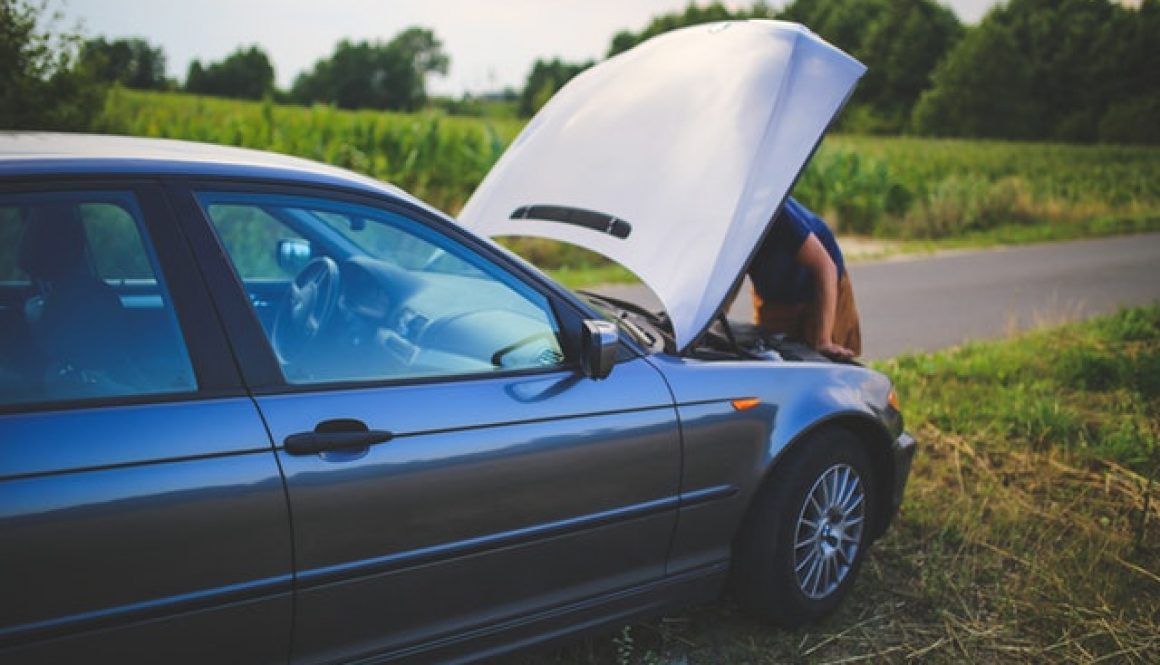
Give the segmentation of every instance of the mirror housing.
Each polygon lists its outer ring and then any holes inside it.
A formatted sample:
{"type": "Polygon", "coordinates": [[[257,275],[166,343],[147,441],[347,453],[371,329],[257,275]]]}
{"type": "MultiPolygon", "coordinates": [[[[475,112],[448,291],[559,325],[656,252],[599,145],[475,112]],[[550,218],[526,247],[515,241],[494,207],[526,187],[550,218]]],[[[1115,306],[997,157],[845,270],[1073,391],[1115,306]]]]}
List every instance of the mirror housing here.
{"type": "Polygon", "coordinates": [[[619,331],[615,324],[601,320],[590,319],[582,321],[581,340],[581,365],[583,374],[590,378],[598,380],[603,379],[609,376],[616,361],[619,344],[619,331]]]}
{"type": "Polygon", "coordinates": [[[296,275],[313,259],[313,250],[310,242],[303,239],[280,239],[277,244],[276,257],[277,264],[290,275],[296,275]]]}

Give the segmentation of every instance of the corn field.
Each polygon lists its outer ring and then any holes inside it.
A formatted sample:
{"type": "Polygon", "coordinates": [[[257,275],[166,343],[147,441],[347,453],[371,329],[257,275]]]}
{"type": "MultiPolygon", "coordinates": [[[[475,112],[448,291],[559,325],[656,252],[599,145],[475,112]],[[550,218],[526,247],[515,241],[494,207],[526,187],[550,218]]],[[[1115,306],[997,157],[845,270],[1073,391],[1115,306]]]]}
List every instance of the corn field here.
{"type": "MultiPolygon", "coordinates": [[[[1160,147],[1088,146],[990,141],[835,135],[826,139],[795,188],[795,195],[820,212],[842,232],[891,238],[944,239],[991,233],[1000,241],[1072,237],[1160,229],[1160,147]]],[[[249,147],[295,155],[345,167],[397,185],[454,215],[523,125],[519,120],[457,117],[434,111],[411,114],[337,110],[327,106],[302,107],[115,89],[109,93],[99,127],[109,133],[172,138],[249,147]]]]}
{"type": "Polygon", "coordinates": [[[434,112],[412,114],[365,111],[342,111],[326,106],[302,107],[201,97],[172,93],[148,93],[117,89],[110,91],[99,127],[107,133],[179,139],[254,148],[298,156],[347,168],[397,185],[440,209],[456,212],[523,125],[520,121],[467,119],[434,112]]]}

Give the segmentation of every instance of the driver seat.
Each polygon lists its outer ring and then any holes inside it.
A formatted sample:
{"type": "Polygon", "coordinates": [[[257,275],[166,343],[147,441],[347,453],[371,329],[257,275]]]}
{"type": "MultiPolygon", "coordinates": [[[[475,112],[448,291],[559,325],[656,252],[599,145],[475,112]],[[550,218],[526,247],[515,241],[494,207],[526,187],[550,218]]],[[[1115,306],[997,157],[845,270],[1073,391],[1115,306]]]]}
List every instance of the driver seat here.
{"type": "Polygon", "coordinates": [[[119,297],[111,287],[96,275],[88,250],[88,242],[77,205],[56,203],[32,206],[28,210],[19,251],[19,266],[32,279],[36,292],[25,304],[24,317],[42,359],[43,384],[49,398],[97,396],[140,392],[132,387],[139,382],[140,376],[128,352],[132,341],[125,334],[124,309],[119,297]]]}

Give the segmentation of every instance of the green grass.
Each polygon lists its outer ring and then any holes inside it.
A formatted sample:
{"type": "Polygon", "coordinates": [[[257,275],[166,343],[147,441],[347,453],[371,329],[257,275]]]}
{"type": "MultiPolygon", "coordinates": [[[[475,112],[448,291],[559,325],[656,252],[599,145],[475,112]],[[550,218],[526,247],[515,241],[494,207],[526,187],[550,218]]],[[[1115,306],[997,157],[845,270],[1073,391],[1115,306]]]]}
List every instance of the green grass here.
{"type": "Polygon", "coordinates": [[[547,271],[549,275],[558,282],[571,289],[580,289],[604,284],[619,283],[628,283],[639,281],[637,277],[626,269],[616,264],[605,263],[597,265],[582,265],[574,267],[567,266],[547,271]]]}
{"type": "Polygon", "coordinates": [[[1157,438],[1160,434],[1160,307],[1126,310],[1100,321],[1034,334],[1002,344],[975,343],[942,353],[908,356],[880,363],[878,367],[894,378],[912,421],[926,423],[952,435],[986,437],[1004,442],[1009,447],[1049,452],[1066,452],[1071,459],[1085,461],[1111,461],[1143,474],[1160,474],[1157,438]]]}
{"type": "Polygon", "coordinates": [[[1160,472],[1160,307],[1124,310],[1113,316],[998,342],[973,344],[941,353],[907,356],[875,364],[895,378],[909,426],[921,441],[903,507],[891,530],[874,547],[850,596],[834,616],[816,626],[783,631],[750,619],[726,601],[625,628],[551,651],[511,659],[516,663],[594,664],[599,663],[927,663],[993,662],[997,663],[1160,662],[1160,491],[1148,481],[1160,472]]]}

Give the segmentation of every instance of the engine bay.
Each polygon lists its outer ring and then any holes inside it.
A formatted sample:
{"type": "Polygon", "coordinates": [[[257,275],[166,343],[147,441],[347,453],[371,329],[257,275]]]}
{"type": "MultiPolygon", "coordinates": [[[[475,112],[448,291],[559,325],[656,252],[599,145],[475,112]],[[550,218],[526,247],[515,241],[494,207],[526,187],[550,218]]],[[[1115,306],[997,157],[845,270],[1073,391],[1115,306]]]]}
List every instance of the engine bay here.
{"type": "MultiPolygon", "coordinates": [[[[837,362],[815,350],[804,341],[779,333],[769,333],[748,322],[719,317],[685,355],[702,360],[757,360],[803,362],[837,362]]],[[[676,354],[677,350],[671,324],[665,311],[652,311],[630,302],[591,292],[581,292],[593,306],[607,315],[650,351],[676,354]]],[[[844,361],[855,365],[856,361],[844,361]]]]}

